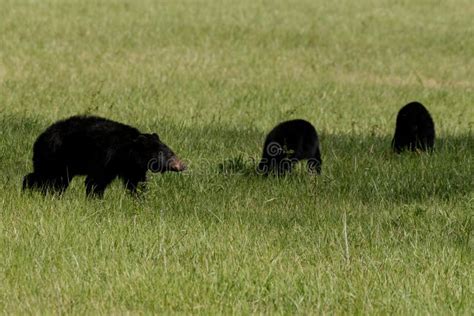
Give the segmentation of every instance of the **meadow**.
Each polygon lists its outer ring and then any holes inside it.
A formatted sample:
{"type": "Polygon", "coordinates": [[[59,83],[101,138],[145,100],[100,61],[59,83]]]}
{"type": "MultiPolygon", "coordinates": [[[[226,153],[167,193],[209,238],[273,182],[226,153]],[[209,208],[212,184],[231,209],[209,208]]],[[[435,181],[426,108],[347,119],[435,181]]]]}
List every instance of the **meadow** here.
{"type": "Polygon", "coordinates": [[[468,0],[361,1],[208,0],[159,1],[145,0],[0,0],[0,314],[115,314],[119,313],[250,314],[441,314],[471,315],[474,311],[474,45],[473,2],[468,0]],[[22,177],[32,170],[32,146],[38,134],[55,121],[76,114],[95,114],[133,125],[145,132],[156,132],[190,167],[184,174],[149,174],[149,189],[141,200],[129,196],[118,181],[107,190],[103,200],[85,198],[83,179],[77,177],[62,198],[21,192],[22,177]],[[265,134],[279,121],[301,117],[315,124],[322,143],[323,175],[308,176],[302,169],[284,178],[259,178],[251,172],[261,153],[265,134]],[[415,99],[428,106],[436,125],[437,137],[434,154],[393,154],[389,148],[398,108],[415,99]]]}

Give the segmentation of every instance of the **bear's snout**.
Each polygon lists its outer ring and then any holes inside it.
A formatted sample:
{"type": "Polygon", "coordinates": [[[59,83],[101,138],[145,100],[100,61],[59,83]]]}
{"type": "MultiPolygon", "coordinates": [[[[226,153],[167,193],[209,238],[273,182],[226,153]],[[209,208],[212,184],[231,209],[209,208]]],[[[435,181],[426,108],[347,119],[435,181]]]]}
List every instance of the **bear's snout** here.
{"type": "Polygon", "coordinates": [[[181,160],[176,157],[172,157],[174,158],[171,158],[168,164],[169,168],[170,171],[174,171],[179,172],[183,171],[187,169],[187,167],[181,160]]]}

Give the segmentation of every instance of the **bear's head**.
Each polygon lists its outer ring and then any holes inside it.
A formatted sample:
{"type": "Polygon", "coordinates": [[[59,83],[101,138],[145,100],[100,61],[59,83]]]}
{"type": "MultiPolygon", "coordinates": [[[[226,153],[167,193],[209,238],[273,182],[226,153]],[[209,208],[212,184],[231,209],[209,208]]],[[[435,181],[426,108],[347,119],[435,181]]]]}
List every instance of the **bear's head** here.
{"type": "Polygon", "coordinates": [[[156,133],[151,134],[140,134],[134,141],[134,147],[137,153],[141,165],[146,165],[147,169],[155,173],[170,171],[180,172],[185,170],[186,166],[174,153],[168,146],[161,141],[156,133]]]}

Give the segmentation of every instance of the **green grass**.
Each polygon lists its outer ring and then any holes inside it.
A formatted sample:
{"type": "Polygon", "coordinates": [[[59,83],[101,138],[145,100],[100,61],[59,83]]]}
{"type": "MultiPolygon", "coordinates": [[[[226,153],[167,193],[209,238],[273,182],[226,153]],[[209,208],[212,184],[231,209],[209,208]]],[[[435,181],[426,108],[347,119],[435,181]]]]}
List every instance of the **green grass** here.
{"type": "Polygon", "coordinates": [[[468,0],[362,1],[156,1],[148,0],[118,1],[0,0],[0,312],[5,314],[44,313],[181,313],[382,314],[472,314],[474,310],[474,58],[473,2],[468,0]],[[82,178],[77,178],[62,198],[20,192],[22,177],[31,170],[32,144],[39,133],[56,120],[78,113],[93,113],[159,133],[166,143],[190,164],[187,174],[149,175],[149,191],[142,200],[134,200],[115,182],[102,200],[85,200],[82,178]],[[311,178],[301,170],[284,179],[263,179],[252,175],[253,159],[258,159],[266,132],[282,119],[305,118],[314,124],[322,137],[323,176],[311,178]],[[425,104],[432,113],[437,129],[436,151],[431,155],[392,155],[389,147],[398,108],[415,99],[425,104]],[[347,255],[344,229],[347,225],[347,255]]]}

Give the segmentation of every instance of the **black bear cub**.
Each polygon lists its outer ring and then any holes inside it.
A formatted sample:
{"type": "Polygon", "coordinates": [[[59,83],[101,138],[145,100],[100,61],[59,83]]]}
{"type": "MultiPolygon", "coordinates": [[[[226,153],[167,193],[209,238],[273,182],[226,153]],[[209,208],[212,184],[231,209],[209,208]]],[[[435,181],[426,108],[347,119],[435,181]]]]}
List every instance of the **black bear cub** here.
{"type": "Polygon", "coordinates": [[[279,124],[267,135],[264,145],[262,158],[257,168],[258,172],[264,174],[273,173],[277,175],[282,175],[291,171],[293,167],[298,161],[307,159],[308,172],[321,174],[322,159],[321,159],[319,139],[316,131],[312,124],[304,120],[298,119],[283,122],[279,124]]]}
{"type": "Polygon", "coordinates": [[[395,133],[392,142],[392,147],[395,152],[399,153],[405,150],[416,151],[432,151],[434,145],[435,135],[435,130],[434,123],[428,110],[419,102],[411,102],[401,108],[397,116],[395,133]]]}
{"type": "Polygon", "coordinates": [[[147,169],[153,172],[178,171],[183,171],[186,167],[176,156],[171,149],[161,142],[157,134],[145,134],[133,127],[100,117],[92,116],[74,116],[55,123],[45,130],[37,139],[33,148],[33,172],[24,177],[23,184],[23,189],[37,189],[43,192],[61,193],[65,191],[73,177],[77,175],[87,175],[85,182],[87,196],[102,197],[105,189],[115,178],[119,177],[130,192],[135,193],[140,182],[145,182],[147,169]]]}

